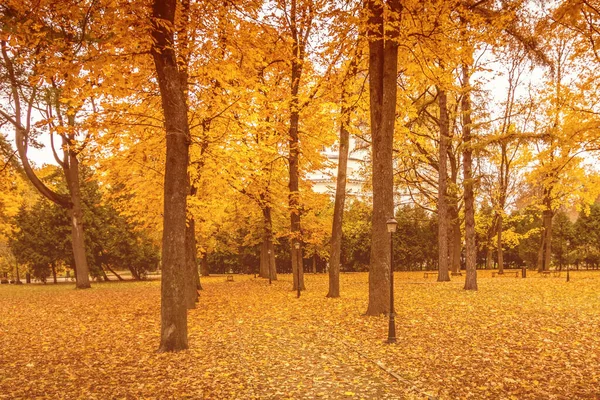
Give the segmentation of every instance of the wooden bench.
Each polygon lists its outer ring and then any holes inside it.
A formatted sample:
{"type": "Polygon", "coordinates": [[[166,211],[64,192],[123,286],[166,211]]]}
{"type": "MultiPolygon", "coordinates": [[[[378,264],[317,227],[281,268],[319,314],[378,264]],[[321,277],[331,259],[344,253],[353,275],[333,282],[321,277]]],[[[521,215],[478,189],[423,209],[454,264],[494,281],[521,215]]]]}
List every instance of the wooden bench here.
{"type": "Polygon", "coordinates": [[[495,277],[496,275],[499,277],[505,276],[505,277],[509,275],[514,275],[517,279],[519,277],[520,271],[505,271],[501,274],[498,272],[492,272],[492,277],[495,277]]]}
{"type": "Polygon", "coordinates": [[[428,278],[429,275],[433,275],[437,276],[438,275],[438,271],[427,271],[429,272],[424,272],[424,278],[428,278]]]}
{"type": "Polygon", "coordinates": [[[234,280],[233,274],[227,274],[226,279],[227,282],[233,282],[234,280]]]}

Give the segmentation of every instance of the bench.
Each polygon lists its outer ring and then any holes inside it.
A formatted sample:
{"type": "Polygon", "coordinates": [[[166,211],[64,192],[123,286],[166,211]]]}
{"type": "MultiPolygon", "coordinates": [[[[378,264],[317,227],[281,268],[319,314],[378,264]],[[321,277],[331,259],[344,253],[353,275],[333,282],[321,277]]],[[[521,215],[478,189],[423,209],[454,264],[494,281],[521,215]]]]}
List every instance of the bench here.
{"type": "Polygon", "coordinates": [[[234,280],[233,274],[227,274],[226,279],[227,282],[233,282],[234,280]]]}
{"type": "Polygon", "coordinates": [[[437,276],[438,275],[438,271],[430,271],[428,272],[424,272],[424,278],[428,278],[429,275],[433,275],[437,276]]]}
{"type": "Polygon", "coordinates": [[[498,272],[492,272],[492,277],[495,277],[496,275],[499,277],[510,275],[514,275],[517,279],[519,277],[520,271],[505,271],[501,274],[498,272]]]}

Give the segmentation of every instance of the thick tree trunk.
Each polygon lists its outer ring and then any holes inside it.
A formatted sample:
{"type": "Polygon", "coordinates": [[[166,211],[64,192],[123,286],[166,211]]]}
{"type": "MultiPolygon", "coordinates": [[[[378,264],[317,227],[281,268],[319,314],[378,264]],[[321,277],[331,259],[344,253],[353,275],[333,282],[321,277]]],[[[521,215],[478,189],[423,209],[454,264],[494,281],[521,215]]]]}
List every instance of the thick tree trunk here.
{"type": "Polygon", "coordinates": [[[268,249],[268,240],[265,233],[263,231],[263,236],[262,241],[260,247],[260,257],[259,276],[262,278],[269,278],[269,272],[268,249]]]}
{"type": "Polygon", "coordinates": [[[373,205],[372,228],[372,239],[369,274],[369,301],[366,315],[379,315],[390,311],[390,293],[389,284],[391,268],[390,259],[390,242],[386,221],[394,216],[393,189],[393,143],[397,88],[398,54],[397,31],[402,7],[399,1],[393,0],[389,2],[389,22],[395,25],[384,38],[384,4],[375,0],[366,0],[368,16],[369,57],[370,111],[372,146],[373,205]]]}
{"type": "Polygon", "coordinates": [[[197,301],[198,303],[198,292],[197,292],[199,283],[197,259],[196,253],[195,220],[193,216],[189,216],[185,234],[186,236],[186,263],[188,271],[187,270],[186,291],[186,305],[188,309],[194,309],[197,301]]]}
{"type": "Polygon", "coordinates": [[[462,69],[462,77],[464,90],[461,102],[461,107],[463,115],[463,166],[465,218],[465,242],[466,264],[466,277],[464,290],[477,290],[476,256],[477,252],[475,238],[475,220],[474,197],[474,182],[472,170],[472,137],[471,130],[472,124],[471,117],[470,76],[469,65],[463,62],[462,69]]]}
{"type": "Polygon", "coordinates": [[[439,250],[438,259],[438,282],[450,281],[448,264],[449,256],[449,240],[448,236],[450,219],[449,218],[447,196],[447,158],[449,130],[449,123],[446,91],[438,89],[438,104],[440,109],[439,126],[440,131],[439,152],[438,183],[438,197],[437,201],[438,215],[438,246],[439,250]]]}
{"type": "Polygon", "coordinates": [[[340,290],[339,281],[341,252],[343,217],[346,193],[347,169],[349,150],[349,141],[350,135],[348,129],[348,124],[350,119],[350,115],[346,107],[342,104],[342,116],[340,130],[338,165],[338,171],[337,176],[332,229],[331,248],[331,253],[329,261],[329,290],[326,297],[332,298],[336,298],[340,296],[340,290]]]}
{"type": "Polygon", "coordinates": [[[187,172],[189,152],[189,129],[187,116],[186,89],[182,84],[174,47],[174,25],[177,0],[154,0],[152,16],[156,21],[152,30],[153,44],[152,53],[160,90],[166,130],[166,160],[164,182],[164,214],[161,292],[161,335],[160,352],[185,350],[188,346],[187,333],[186,283],[189,278],[186,265],[186,202],[189,189],[187,172]]]}

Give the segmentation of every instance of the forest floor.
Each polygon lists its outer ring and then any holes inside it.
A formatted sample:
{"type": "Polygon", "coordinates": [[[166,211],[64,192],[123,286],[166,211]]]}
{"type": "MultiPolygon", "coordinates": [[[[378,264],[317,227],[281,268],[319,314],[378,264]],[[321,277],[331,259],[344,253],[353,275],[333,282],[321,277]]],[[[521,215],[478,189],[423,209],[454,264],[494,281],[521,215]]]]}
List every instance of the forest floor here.
{"type": "Polygon", "coordinates": [[[75,290],[72,284],[46,285],[0,285],[0,399],[360,399],[485,399],[600,399],[600,272],[573,272],[569,283],[562,277],[543,277],[530,272],[527,279],[491,277],[491,271],[479,272],[479,292],[462,291],[464,277],[455,277],[451,283],[437,283],[434,278],[424,279],[422,273],[396,273],[397,345],[386,344],[388,318],[363,316],[368,301],[368,275],[363,273],[341,275],[341,299],[326,299],[327,275],[306,274],[307,291],[297,300],[289,275],[282,275],[271,286],[264,280],[236,274],[234,282],[226,282],[223,276],[201,278],[204,287],[197,309],[189,311],[189,350],[173,354],[158,354],[160,315],[160,282],[95,283],[91,290],[75,290]]]}

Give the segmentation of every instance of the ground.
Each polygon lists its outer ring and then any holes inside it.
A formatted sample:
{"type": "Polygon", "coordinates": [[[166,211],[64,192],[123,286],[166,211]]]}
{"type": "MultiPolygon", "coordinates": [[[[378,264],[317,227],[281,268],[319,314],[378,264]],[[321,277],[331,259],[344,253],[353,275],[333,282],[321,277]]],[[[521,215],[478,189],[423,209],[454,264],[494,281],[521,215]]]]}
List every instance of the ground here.
{"type": "Polygon", "coordinates": [[[462,291],[464,277],[454,277],[451,283],[437,283],[419,273],[396,273],[397,345],[386,344],[388,318],[362,316],[367,307],[368,274],[341,274],[341,299],[326,299],[327,276],[306,274],[307,290],[299,300],[291,290],[291,276],[282,275],[271,287],[266,280],[236,275],[234,282],[226,282],[223,276],[204,278],[199,307],[189,313],[189,350],[174,354],[156,354],[159,342],[160,282],[97,283],[91,290],[74,290],[73,284],[0,286],[0,399],[171,399],[416,399],[427,398],[448,399],[600,399],[600,272],[573,272],[569,283],[562,277],[543,277],[530,272],[528,278],[491,277],[490,271],[479,272],[479,292],[462,291]]]}

